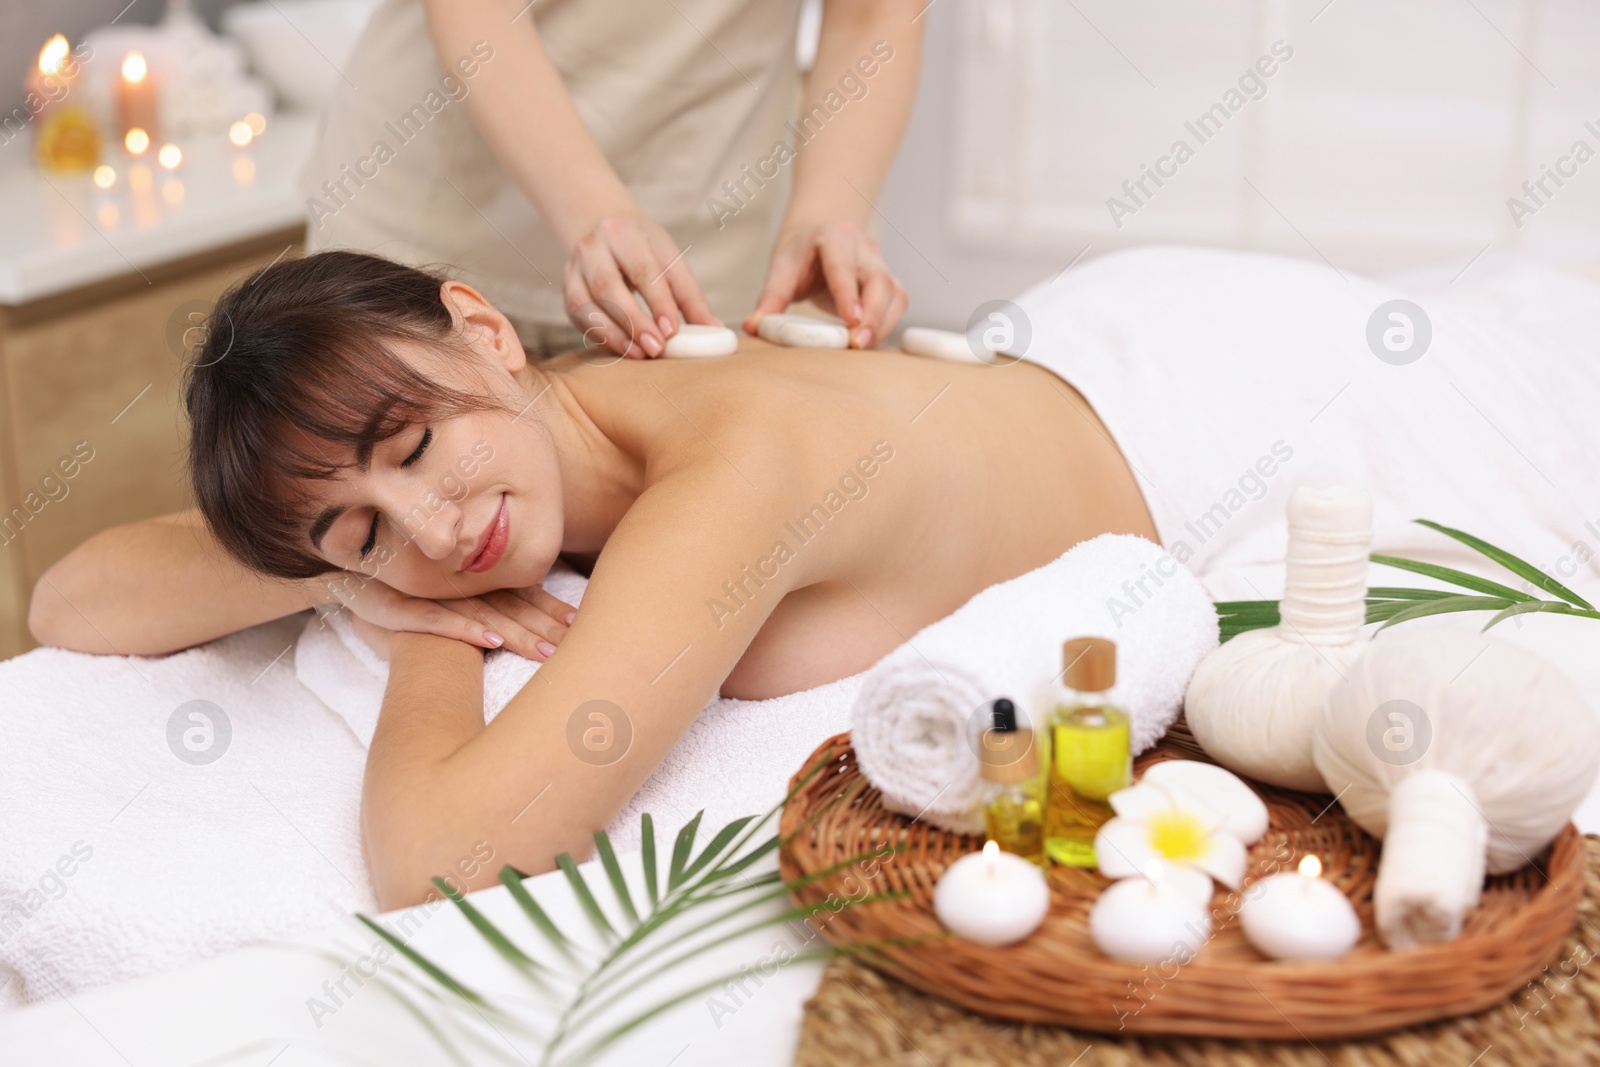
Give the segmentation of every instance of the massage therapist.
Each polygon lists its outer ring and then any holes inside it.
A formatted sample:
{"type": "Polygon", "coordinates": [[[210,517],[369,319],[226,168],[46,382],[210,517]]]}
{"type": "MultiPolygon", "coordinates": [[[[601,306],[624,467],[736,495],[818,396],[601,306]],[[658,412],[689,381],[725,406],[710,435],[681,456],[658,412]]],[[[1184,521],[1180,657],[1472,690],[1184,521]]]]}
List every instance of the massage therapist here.
{"type": "Polygon", "coordinates": [[[799,0],[383,0],[347,63],[302,182],[308,201],[308,249],[355,248],[418,264],[445,264],[507,314],[530,350],[550,352],[588,340],[634,358],[657,355],[678,324],[741,320],[751,333],[760,317],[807,298],[846,320],[854,347],[870,347],[889,333],[906,308],[906,294],[864,229],[913,105],[920,58],[921,26],[918,0],[824,0],[818,55],[803,86],[795,62],[799,0]]]}

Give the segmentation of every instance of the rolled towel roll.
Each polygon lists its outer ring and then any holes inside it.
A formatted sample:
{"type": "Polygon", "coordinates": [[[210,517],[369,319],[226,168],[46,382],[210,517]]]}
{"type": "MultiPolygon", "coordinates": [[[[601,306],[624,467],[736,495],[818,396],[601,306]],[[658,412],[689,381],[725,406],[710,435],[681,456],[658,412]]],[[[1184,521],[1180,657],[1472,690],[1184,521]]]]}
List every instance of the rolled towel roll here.
{"type": "Polygon", "coordinates": [[[887,808],[957,832],[981,832],[983,790],[976,747],[992,699],[1009,696],[1029,723],[1041,728],[1053,702],[1064,640],[1078,636],[1103,636],[1118,643],[1117,683],[1108,698],[1129,711],[1133,752],[1150,748],[1176,719],[1190,675],[1202,658],[1219,644],[1215,607],[1197,579],[1163,548],[1137,536],[1106,534],[1076,546],[1048,565],[980,592],[952,614],[924,628],[867,672],[852,712],[852,742],[861,771],[880,792],[887,808]]]}

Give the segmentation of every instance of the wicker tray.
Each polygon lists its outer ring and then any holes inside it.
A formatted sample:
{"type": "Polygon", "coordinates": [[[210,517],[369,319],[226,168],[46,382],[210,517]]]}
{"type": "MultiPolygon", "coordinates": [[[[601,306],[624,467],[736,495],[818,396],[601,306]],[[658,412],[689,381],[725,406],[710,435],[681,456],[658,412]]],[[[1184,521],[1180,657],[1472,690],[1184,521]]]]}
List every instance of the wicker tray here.
{"type": "MultiPolygon", "coordinates": [[[[1250,947],[1238,925],[1235,896],[1222,889],[1213,899],[1214,935],[1189,965],[1164,969],[1110,960],[1094,947],[1087,928],[1088,911],[1106,882],[1097,872],[1051,866],[1052,907],[1042,927],[1021,944],[996,949],[944,934],[932,910],[933,887],[951,861],[982,846],[978,837],[955,834],[887,811],[856,765],[848,733],[824,741],[801,772],[826,759],[829,765],[791,798],[781,817],[780,871],[791,880],[895,843],[904,850],[873,865],[848,867],[811,883],[794,894],[800,904],[859,899],[868,893],[907,889],[909,897],[819,912],[811,923],[836,946],[922,936],[920,943],[863,952],[862,960],[911,986],[987,1016],[1106,1032],[1293,1039],[1373,1034],[1485,1008],[1510,996],[1553,961],[1572,926],[1584,887],[1585,845],[1570,823],[1532,866],[1488,881],[1480,904],[1469,916],[1461,938],[1401,953],[1385,950],[1375,937],[1371,898],[1380,846],[1325,797],[1256,785],[1272,816],[1267,836],[1251,848],[1246,884],[1269,870],[1292,869],[1307,852],[1320,856],[1326,877],[1348,893],[1363,923],[1363,938],[1352,954],[1332,964],[1270,961],[1250,947]]],[[[1181,723],[1135,767],[1170,758],[1207,759],[1181,723]]]]}

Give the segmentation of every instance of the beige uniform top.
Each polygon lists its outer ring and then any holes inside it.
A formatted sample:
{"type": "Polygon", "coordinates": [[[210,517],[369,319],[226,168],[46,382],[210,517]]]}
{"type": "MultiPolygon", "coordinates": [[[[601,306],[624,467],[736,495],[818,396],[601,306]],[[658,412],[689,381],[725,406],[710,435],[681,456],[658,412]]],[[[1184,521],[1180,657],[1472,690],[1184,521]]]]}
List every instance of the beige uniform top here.
{"type": "MultiPolygon", "coordinates": [[[[719,318],[735,322],[752,310],[765,274],[765,259],[789,191],[790,177],[775,148],[796,142],[786,125],[793,116],[798,84],[794,49],[799,0],[538,0],[528,12],[581,117],[645,215],[669,230],[719,318]]],[[[565,256],[559,243],[477,133],[463,102],[486,65],[506,61],[491,35],[465,55],[441,64],[428,35],[421,0],[385,0],[370,19],[326,114],[318,146],[301,177],[309,215],[308,248],[357,248],[416,265],[441,266],[478,288],[516,323],[530,349],[561,344],[566,321],[561,286],[565,256]]]]}

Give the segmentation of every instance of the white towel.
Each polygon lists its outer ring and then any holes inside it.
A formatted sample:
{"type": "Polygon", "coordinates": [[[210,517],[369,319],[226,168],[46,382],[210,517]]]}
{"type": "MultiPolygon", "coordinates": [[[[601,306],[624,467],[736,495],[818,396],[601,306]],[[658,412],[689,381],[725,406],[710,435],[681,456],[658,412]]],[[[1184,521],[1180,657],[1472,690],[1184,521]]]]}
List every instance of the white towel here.
{"type": "MultiPolygon", "coordinates": [[[[798,769],[821,741],[848,728],[848,712],[860,675],[799,693],[761,702],[717,698],[705,708],[607,830],[616,849],[627,850],[640,845],[640,815],[649,811],[660,835],[672,832],[704,808],[703,826],[717,829],[736,817],[763,812],[783,798],[787,777],[798,769]]],[[[307,622],[296,645],[295,669],[300,681],[341,717],[364,747],[370,745],[387,679],[389,665],[359,638],[346,612],[307,622]]],[[[484,721],[492,720],[537,671],[540,664],[500,649],[485,656],[484,721]]],[[[569,604],[580,605],[588,580],[560,564],[543,583],[545,590],[569,604]]]]}
{"type": "MultiPolygon", "coordinates": [[[[388,677],[388,663],[361,639],[347,610],[315,617],[306,626],[296,645],[295,670],[302,683],[344,720],[363,747],[370,747],[388,677]]],[[[484,688],[485,722],[492,720],[537,671],[540,664],[503,649],[485,655],[484,688]]],[[[549,594],[576,607],[580,604],[588,581],[563,563],[557,563],[541,585],[549,594]]]]}
{"type": "Polygon", "coordinates": [[[976,743],[990,701],[1009,696],[1031,723],[1042,725],[1062,663],[1062,642],[1077,636],[1101,636],[1117,642],[1117,683],[1107,696],[1130,713],[1133,752],[1152,746],[1177,717],[1187,683],[1197,663],[1219,643],[1215,608],[1197,579],[1159,546],[1136,536],[1107,534],[1075,546],[1052,563],[977,594],[955,613],[926,627],[866,673],[852,716],[852,740],[863,774],[882,792],[885,806],[964,833],[982,830],[982,789],[976,743]]]}
{"type": "Polygon", "coordinates": [[[96,656],[45,647],[0,663],[0,821],[0,1007],[159,971],[263,939],[284,938],[329,926],[355,910],[376,910],[363,858],[357,820],[364,755],[336,718],[294,678],[291,649],[307,617],[301,613],[165,657],[96,656]],[[214,703],[212,743],[222,756],[209,764],[184,760],[181,730],[199,725],[179,710],[194,699],[214,703]],[[175,712],[180,726],[176,748],[169,738],[175,712]]]}

